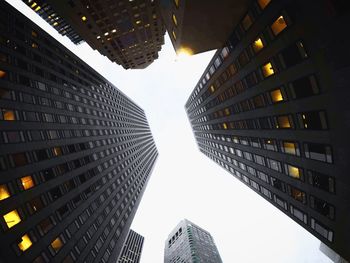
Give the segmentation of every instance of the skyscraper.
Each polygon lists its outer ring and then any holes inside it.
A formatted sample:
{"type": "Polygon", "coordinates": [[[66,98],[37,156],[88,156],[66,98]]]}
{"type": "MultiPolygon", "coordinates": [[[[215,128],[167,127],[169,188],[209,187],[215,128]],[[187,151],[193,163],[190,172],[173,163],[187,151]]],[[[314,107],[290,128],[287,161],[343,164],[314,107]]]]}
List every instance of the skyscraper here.
{"type": "Polygon", "coordinates": [[[231,35],[225,46],[217,51],[189,98],[185,106],[200,151],[216,162],[245,184],[302,226],[343,257],[349,260],[350,234],[350,211],[349,207],[350,191],[350,177],[344,175],[349,170],[350,142],[347,133],[350,127],[348,117],[350,107],[348,83],[350,83],[348,46],[350,42],[344,23],[349,14],[349,8],[340,1],[320,1],[316,4],[309,1],[287,1],[260,0],[252,2],[251,7],[232,31],[231,35]]]}
{"type": "Polygon", "coordinates": [[[246,11],[251,0],[234,0],[207,1],[197,0],[156,0],[159,4],[159,8],[166,28],[176,53],[182,53],[195,54],[219,48],[223,46],[230,34],[233,26],[239,22],[240,18],[246,11]]]}
{"type": "Polygon", "coordinates": [[[118,263],[139,263],[140,261],[143,246],[144,238],[144,237],[134,231],[130,229],[127,238],[125,242],[121,253],[118,260],[118,263]]]}
{"type": "Polygon", "coordinates": [[[143,110],[99,74],[33,23],[2,0],[0,6],[0,146],[0,229],[0,249],[1,259],[7,262],[115,262],[121,251],[135,213],[148,181],[158,154],[143,110]]]}
{"type": "Polygon", "coordinates": [[[179,263],[183,262],[190,263],[222,263],[220,256],[213,239],[209,232],[203,229],[186,219],[181,221],[169,235],[165,243],[165,248],[164,263],[179,263]]]}
{"type": "Polygon", "coordinates": [[[158,58],[158,54],[164,41],[165,28],[158,13],[158,9],[153,0],[141,0],[97,1],[83,0],[79,1],[65,0],[21,0],[25,3],[50,24],[62,35],[66,35],[76,44],[86,41],[92,48],[97,50],[113,62],[121,65],[126,69],[140,69],[145,68],[158,58]]]}

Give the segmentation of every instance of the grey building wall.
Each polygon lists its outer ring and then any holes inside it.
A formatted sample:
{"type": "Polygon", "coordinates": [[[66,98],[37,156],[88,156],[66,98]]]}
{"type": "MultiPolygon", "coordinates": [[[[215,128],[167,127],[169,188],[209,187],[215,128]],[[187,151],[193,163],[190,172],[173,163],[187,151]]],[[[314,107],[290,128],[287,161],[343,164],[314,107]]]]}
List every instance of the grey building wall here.
{"type": "Polygon", "coordinates": [[[144,241],[144,237],[142,236],[136,232],[130,229],[130,230],[127,237],[120,255],[119,256],[118,263],[138,263],[140,262],[143,245],[144,241]]]}
{"type": "Polygon", "coordinates": [[[0,146],[0,252],[2,260],[11,262],[115,262],[122,248],[137,208],[148,181],[158,154],[143,110],[114,86],[76,56],[9,5],[2,1],[0,5],[0,146]]]}
{"type": "Polygon", "coordinates": [[[185,106],[198,146],[201,152],[213,160],[269,202],[274,205],[343,257],[349,260],[350,234],[349,214],[350,180],[346,175],[349,169],[350,143],[347,133],[349,129],[349,90],[347,86],[350,74],[348,45],[350,41],[344,23],[349,15],[349,8],[341,1],[266,1],[260,0],[253,2],[250,8],[241,18],[224,47],[218,50],[209,64],[189,98],[185,106]]]}

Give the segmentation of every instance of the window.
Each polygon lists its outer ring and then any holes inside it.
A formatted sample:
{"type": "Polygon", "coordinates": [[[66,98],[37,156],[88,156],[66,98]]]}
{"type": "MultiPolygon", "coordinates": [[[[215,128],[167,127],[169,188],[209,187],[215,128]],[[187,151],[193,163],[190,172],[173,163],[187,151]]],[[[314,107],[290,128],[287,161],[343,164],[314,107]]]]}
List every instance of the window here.
{"type": "Polygon", "coordinates": [[[18,210],[14,210],[4,215],[3,217],[9,229],[10,228],[11,228],[17,224],[21,222],[21,219],[17,211],[18,210]]]}
{"type": "Polygon", "coordinates": [[[273,23],[271,26],[272,31],[275,36],[276,36],[282,32],[287,26],[287,24],[284,17],[283,16],[279,16],[273,23]]]}
{"type": "Polygon", "coordinates": [[[308,57],[303,44],[301,41],[298,41],[297,43],[285,49],[281,52],[282,61],[283,61],[285,65],[284,66],[286,67],[290,67],[302,62],[302,61],[308,57]]]}
{"type": "Polygon", "coordinates": [[[302,191],[298,189],[291,186],[288,186],[289,192],[290,195],[296,200],[303,203],[306,203],[306,194],[302,191]]]}
{"type": "Polygon", "coordinates": [[[287,210],[287,202],[278,196],[274,194],[274,200],[276,204],[277,204],[285,210],[287,210]]]}
{"type": "Polygon", "coordinates": [[[284,141],[282,143],[282,151],[285,153],[293,155],[298,155],[299,157],[300,153],[299,148],[297,143],[294,142],[284,141]]]}
{"type": "Polygon", "coordinates": [[[320,93],[318,88],[317,83],[315,76],[307,76],[294,81],[291,83],[289,85],[291,92],[293,98],[296,99],[307,97],[320,93]]]}
{"type": "Polygon", "coordinates": [[[313,196],[310,196],[310,206],[315,210],[321,214],[331,219],[334,219],[335,214],[335,210],[334,206],[331,205],[325,201],[320,199],[313,196]]]}
{"type": "Polygon", "coordinates": [[[0,79],[5,77],[6,76],[6,72],[2,70],[0,70],[0,79]]]}
{"type": "Polygon", "coordinates": [[[263,75],[265,78],[270,76],[274,74],[275,72],[273,67],[271,63],[272,62],[270,62],[266,63],[266,64],[262,66],[262,71],[263,75]]]}
{"type": "Polygon", "coordinates": [[[172,18],[173,22],[177,27],[178,24],[177,19],[175,15],[176,14],[172,14],[172,18]]]}
{"type": "Polygon", "coordinates": [[[277,123],[276,128],[279,128],[288,129],[292,127],[291,122],[289,118],[289,116],[279,116],[275,119],[277,119],[277,123]]]}
{"type": "Polygon", "coordinates": [[[300,126],[305,129],[318,130],[327,129],[328,127],[327,123],[326,116],[325,112],[321,111],[322,112],[306,112],[298,114],[300,126]]]}
{"type": "Polygon", "coordinates": [[[311,228],[313,229],[319,234],[323,237],[327,239],[328,241],[332,242],[333,240],[333,231],[329,230],[328,228],[324,226],[313,218],[311,218],[311,228]]]}
{"type": "Polygon", "coordinates": [[[62,248],[63,244],[63,243],[60,237],[57,237],[56,239],[51,242],[51,246],[56,253],[62,248]]]}
{"type": "Polygon", "coordinates": [[[0,184],[0,201],[5,199],[11,196],[10,195],[10,194],[8,189],[6,185],[2,184],[1,186],[0,184]]]}
{"type": "Polygon", "coordinates": [[[55,156],[59,156],[63,154],[62,153],[61,147],[54,147],[53,150],[53,152],[55,156]]]}
{"type": "Polygon", "coordinates": [[[174,30],[172,32],[173,39],[176,41],[176,34],[174,30]]]}
{"type": "Polygon", "coordinates": [[[49,232],[54,226],[50,217],[43,219],[38,225],[39,232],[42,236],[49,232]]]}
{"type": "Polygon", "coordinates": [[[272,159],[267,158],[267,162],[270,169],[280,172],[282,171],[281,163],[279,161],[272,159]]]}
{"type": "Polygon", "coordinates": [[[331,193],[334,193],[335,191],[335,179],[327,175],[317,172],[308,170],[307,173],[308,180],[309,184],[313,185],[313,186],[331,193]]]}
{"type": "Polygon", "coordinates": [[[7,121],[12,121],[16,120],[15,113],[14,111],[10,110],[3,110],[3,119],[7,121]]]}
{"type": "Polygon", "coordinates": [[[242,23],[242,25],[244,29],[245,30],[247,31],[251,26],[253,23],[253,21],[250,15],[248,14],[243,18],[242,23]]]}
{"type": "Polygon", "coordinates": [[[24,190],[27,190],[35,186],[35,184],[31,176],[26,176],[21,178],[21,183],[24,190]]]}
{"type": "Polygon", "coordinates": [[[277,89],[275,90],[274,90],[270,92],[271,100],[273,103],[277,103],[283,101],[284,101],[283,95],[282,94],[281,89],[277,89]]]}
{"type": "Polygon", "coordinates": [[[273,177],[269,177],[271,178],[271,185],[275,188],[283,192],[286,192],[286,188],[285,183],[278,179],[273,177]]]}
{"type": "Polygon", "coordinates": [[[286,174],[296,179],[302,179],[303,173],[302,174],[302,169],[298,167],[288,164],[285,164],[285,166],[286,174]]]}
{"type": "Polygon", "coordinates": [[[261,165],[265,166],[265,160],[263,156],[257,155],[255,154],[254,156],[255,162],[261,165]]]}
{"type": "Polygon", "coordinates": [[[290,205],[290,211],[292,215],[293,215],[304,223],[307,224],[307,215],[300,210],[295,207],[292,205],[290,205]]]}
{"type": "Polygon", "coordinates": [[[272,0],[259,0],[257,1],[261,9],[265,9],[267,6],[271,1],[272,0]]]}
{"type": "Polygon", "coordinates": [[[12,158],[14,162],[15,166],[15,167],[20,166],[26,165],[27,163],[27,159],[25,154],[23,153],[19,153],[15,154],[12,154],[12,158]]]}
{"type": "Polygon", "coordinates": [[[252,46],[255,53],[257,53],[262,49],[264,48],[264,44],[262,40],[262,38],[258,38],[253,42],[252,46]]]}
{"type": "Polygon", "coordinates": [[[22,251],[26,251],[27,249],[31,247],[32,243],[32,242],[29,236],[27,235],[29,234],[25,234],[25,235],[21,237],[21,242],[19,243],[18,244],[19,249],[22,251]]]}
{"type": "Polygon", "coordinates": [[[177,8],[179,7],[179,1],[181,0],[174,0],[174,3],[177,8]]]}
{"type": "Polygon", "coordinates": [[[263,139],[263,143],[264,149],[274,151],[278,151],[278,149],[276,141],[272,139],[263,139]]]}
{"type": "Polygon", "coordinates": [[[308,143],[304,143],[305,154],[306,158],[307,158],[324,162],[332,163],[332,154],[331,147],[326,145],[320,144],[308,143]]]}

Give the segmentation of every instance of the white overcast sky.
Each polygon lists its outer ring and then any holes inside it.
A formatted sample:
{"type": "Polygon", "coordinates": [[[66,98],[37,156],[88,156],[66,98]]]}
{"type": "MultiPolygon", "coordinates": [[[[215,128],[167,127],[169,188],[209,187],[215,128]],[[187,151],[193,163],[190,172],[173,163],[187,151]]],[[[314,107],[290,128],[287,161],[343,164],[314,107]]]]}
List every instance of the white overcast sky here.
{"type": "Polygon", "coordinates": [[[163,263],[164,244],[169,234],[182,218],[187,218],[211,233],[224,263],[254,263],[258,262],[279,263],[330,263],[331,261],[319,251],[319,241],[291,219],[235,178],[228,172],[199,152],[184,109],[184,105],[215,51],[213,51],[176,61],[176,56],[168,36],[157,60],[145,70],[125,70],[120,66],[111,62],[85,44],[74,46],[67,37],[63,37],[19,0],[6,0],[32,20],[111,82],[145,110],[159,153],[159,157],[132,225],[132,229],[144,236],[145,240],[141,263],[163,263]]]}

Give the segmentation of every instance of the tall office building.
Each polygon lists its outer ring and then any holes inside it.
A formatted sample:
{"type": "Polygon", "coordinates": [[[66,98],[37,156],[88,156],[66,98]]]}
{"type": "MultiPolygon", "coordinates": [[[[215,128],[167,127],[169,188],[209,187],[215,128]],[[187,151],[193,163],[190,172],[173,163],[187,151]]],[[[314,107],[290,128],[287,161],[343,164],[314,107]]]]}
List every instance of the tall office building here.
{"type": "Polygon", "coordinates": [[[127,238],[125,242],[117,263],[139,263],[140,261],[143,245],[144,241],[144,237],[134,231],[130,229],[127,238]]]}
{"type": "Polygon", "coordinates": [[[104,78],[33,23],[2,0],[0,6],[0,152],[0,249],[1,259],[8,262],[116,262],[145,189],[158,154],[143,110],[104,78]]]}
{"type": "Polygon", "coordinates": [[[145,68],[158,58],[158,54],[164,41],[165,28],[159,15],[157,6],[153,0],[130,0],[108,1],[84,0],[75,1],[69,0],[21,0],[25,3],[57,30],[61,35],[66,35],[76,44],[80,43],[84,40],[95,50],[97,50],[113,62],[121,65],[126,69],[140,69],[145,68]]]}
{"type": "Polygon", "coordinates": [[[203,229],[186,219],[181,221],[169,235],[165,243],[164,263],[222,263],[220,256],[213,239],[209,232],[203,229]]]}
{"type": "Polygon", "coordinates": [[[214,49],[221,48],[226,41],[232,31],[232,27],[239,22],[240,18],[247,10],[251,0],[225,0],[215,1],[191,0],[157,0],[163,20],[176,53],[187,53],[190,55],[199,53],[214,49]]]}
{"type": "Polygon", "coordinates": [[[189,98],[185,106],[200,151],[216,162],[342,256],[349,260],[350,234],[350,177],[346,175],[349,170],[350,143],[348,133],[350,126],[349,117],[350,93],[348,87],[350,80],[349,64],[350,58],[348,50],[350,39],[344,22],[349,18],[349,7],[342,1],[292,1],[257,0],[253,2],[250,8],[233,30],[232,34],[224,47],[217,51],[189,98]]]}

